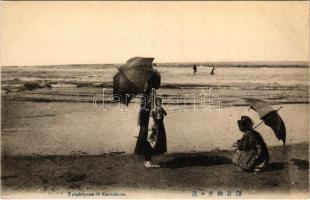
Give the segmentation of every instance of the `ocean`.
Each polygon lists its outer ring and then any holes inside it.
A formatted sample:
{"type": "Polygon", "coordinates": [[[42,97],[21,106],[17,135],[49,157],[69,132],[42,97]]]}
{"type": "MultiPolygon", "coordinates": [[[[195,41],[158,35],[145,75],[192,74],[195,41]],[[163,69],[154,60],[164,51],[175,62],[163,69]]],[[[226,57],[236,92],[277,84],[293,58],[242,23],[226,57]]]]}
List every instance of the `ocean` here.
{"type": "MultiPolygon", "coordinates": [[[[219,100],[222,107],[245,105],[244,98],[257,98],[270,102],[270,104],[305,103],[309,103],[309,69],[307,65],[299,66],[279,66],[267,65],[257,66],[253,65],[243,66],[239,66],[232,64],[221,64],[215,68],[215,75],[210,75],[213,65],[199,65],[197,74],[194,76],[191,64],[181,63],[175,64],[157,64],[156,69],[161,73],[161,86],[157,94],[163,97],[165,105],[184,105],[201,104],[201,95],[205,95],[209,102],[211,98],[215,99],[217,105],[219,100]]],[[[10,100],[27,101],[62,102],[93,102],[95,96],[104,94],[104,101],[108,102],[112,101],[112,83],[113,77],[117,71],[117,65],[112,64],[99,65],[65,65],[43,66],[23,66],[1,67],[2,98],[10,100]],[[25,87],[26,83],[37,83],[42,87],[34,88],[25,87]]],[[[138,101],[138,97],[132,101],[138,101]]]]}

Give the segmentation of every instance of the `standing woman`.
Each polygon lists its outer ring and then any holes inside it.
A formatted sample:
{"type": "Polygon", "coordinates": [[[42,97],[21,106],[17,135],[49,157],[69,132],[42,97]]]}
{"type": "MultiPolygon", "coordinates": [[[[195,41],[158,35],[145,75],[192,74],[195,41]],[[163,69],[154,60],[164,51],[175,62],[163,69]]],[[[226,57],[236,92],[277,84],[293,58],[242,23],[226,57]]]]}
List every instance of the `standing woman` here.
{"type": "MultiPolygon", "coordinates": [[[[153,148],[150,142],[151,141],[149,137],[149,129],[152,129],[149,126],[150,115],[152,107],[153,97],[153,91],[150,83],[146,83],[144,88],[144,92],[143,99],[141,100],[139,116],[138,123],[140,127],[140,131],[137,140],[135,148],[134,153],[138,155],[143,155],[145,160],[144,161],[144,167],[149,168],[155,168],[159,167],[159,165],[153,164],[152,161],[153,148]]],[[[157,142],[157,137],[155,137],[155,142],[157,142]]]]}
{"type": "Polygon", "coordinates": [[[156,155],[167,153],[167,149],[166,134],[164,124],[164,117],[168,115],[167,114],[165,110],[162,106],[162,98],[158,97],[156,97],[155,102],[155,107],[153,111],[152,110],[152,115],[154,122],[157,139],[156,143],[153,149],[153,154],[156,155]]]}

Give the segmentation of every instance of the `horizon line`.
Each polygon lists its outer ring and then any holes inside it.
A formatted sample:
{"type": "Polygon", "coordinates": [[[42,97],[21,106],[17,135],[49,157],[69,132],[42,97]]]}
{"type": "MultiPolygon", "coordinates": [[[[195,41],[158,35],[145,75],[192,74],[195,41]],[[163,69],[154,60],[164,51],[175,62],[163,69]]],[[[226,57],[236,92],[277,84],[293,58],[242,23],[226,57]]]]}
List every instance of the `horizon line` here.
{"type": "MultiPolygon", "coordinates": [[[[178,61],[174,62],[154,62],[152,63],[161,64],[200,64],[207,63],[205,64],[211,63],[209,64],[216,63],[225,63],[229,64],[229,63],[233,64],[234,63],[238,63],[243,64],[241,63],[247,64],[245,63],[257,64],[261,63],[270,64],[277,64],[286,65],[285,63],[291,64],[306,65],[310,65],[310,61],[178,61]]],[[[126,63],[127,59],[125,62],[117,63],[119,62],[109,63],[82,63],[72,64],[74,63],[68,64],[45,64],[25,65],[1,65],[0,67],[29,67],[48,66],[68,66],[73,65],[71,66],[90,65],[120,65],[126,63]]]]}

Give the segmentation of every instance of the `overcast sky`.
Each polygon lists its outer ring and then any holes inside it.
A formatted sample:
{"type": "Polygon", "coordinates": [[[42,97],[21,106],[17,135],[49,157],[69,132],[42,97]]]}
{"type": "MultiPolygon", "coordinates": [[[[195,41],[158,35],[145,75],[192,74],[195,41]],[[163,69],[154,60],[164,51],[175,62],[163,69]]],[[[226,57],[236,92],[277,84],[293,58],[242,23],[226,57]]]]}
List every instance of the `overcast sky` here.
{"type": "Polygon", "coordinates": [[[1,65],[32,65],[65,64],[100,63],[121,63],[134,56],[150,56],[156,58],[155,62],[209,61],[309,61],[309,2],[227,2],[96,2],[80,2],[1,2],[1,36],[0,40],[1,48],[1,65]]]}

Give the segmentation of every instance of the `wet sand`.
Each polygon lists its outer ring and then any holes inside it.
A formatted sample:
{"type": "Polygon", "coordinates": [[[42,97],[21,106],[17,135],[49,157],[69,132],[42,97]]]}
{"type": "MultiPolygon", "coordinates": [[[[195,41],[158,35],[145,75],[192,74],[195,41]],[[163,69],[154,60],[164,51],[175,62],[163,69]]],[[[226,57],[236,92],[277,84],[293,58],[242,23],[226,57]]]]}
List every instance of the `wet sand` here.
{"type": "MultiPolygon", "coordinates": [[[[44,102],[14,101],[2,101],[2,138],[1,143],[2,153],[9,156],[22,155],[100,155],[104,153],[115,152],[119,152],[132,153],[134,148],[139,129],[137,125],[138,109],[135,104],[131,104],[128,108],[122,107],[123,111],[119,111],[116,106],[115,109],[107,108],[107,110],[95,109],[91,103],[72,103],[58,102],[48,103],[44,102]]],[[[229,150],[233,142],[240,138],[241,134],[237,126],[236,121],[243,115],[249,115],[254,121],[256,125],[260,122],[257,113],[245,106],[223,108],[219,110],[214,104],[209,111],[209,107],[193,109],[193,107],[180,107],[181,111],[167,109],[168,115],[165,120],[165,124],[167,135],[168,149],[168,153],[185,152],[194,152],[209,151],[215,149],[229,150]]],[[[279,112],[285,122],[287,130],[287,144],[293,144],[309,141],[308,129],[309,115],[309,104],[285,104],[279,112]]],[[[282,145],[282,142],[277,140],[270,128],[263,124],[256,129],[262,134],[268,146],[282,145]]],[[[274,105],[275,109],[282,105],[274,105]]]]}

